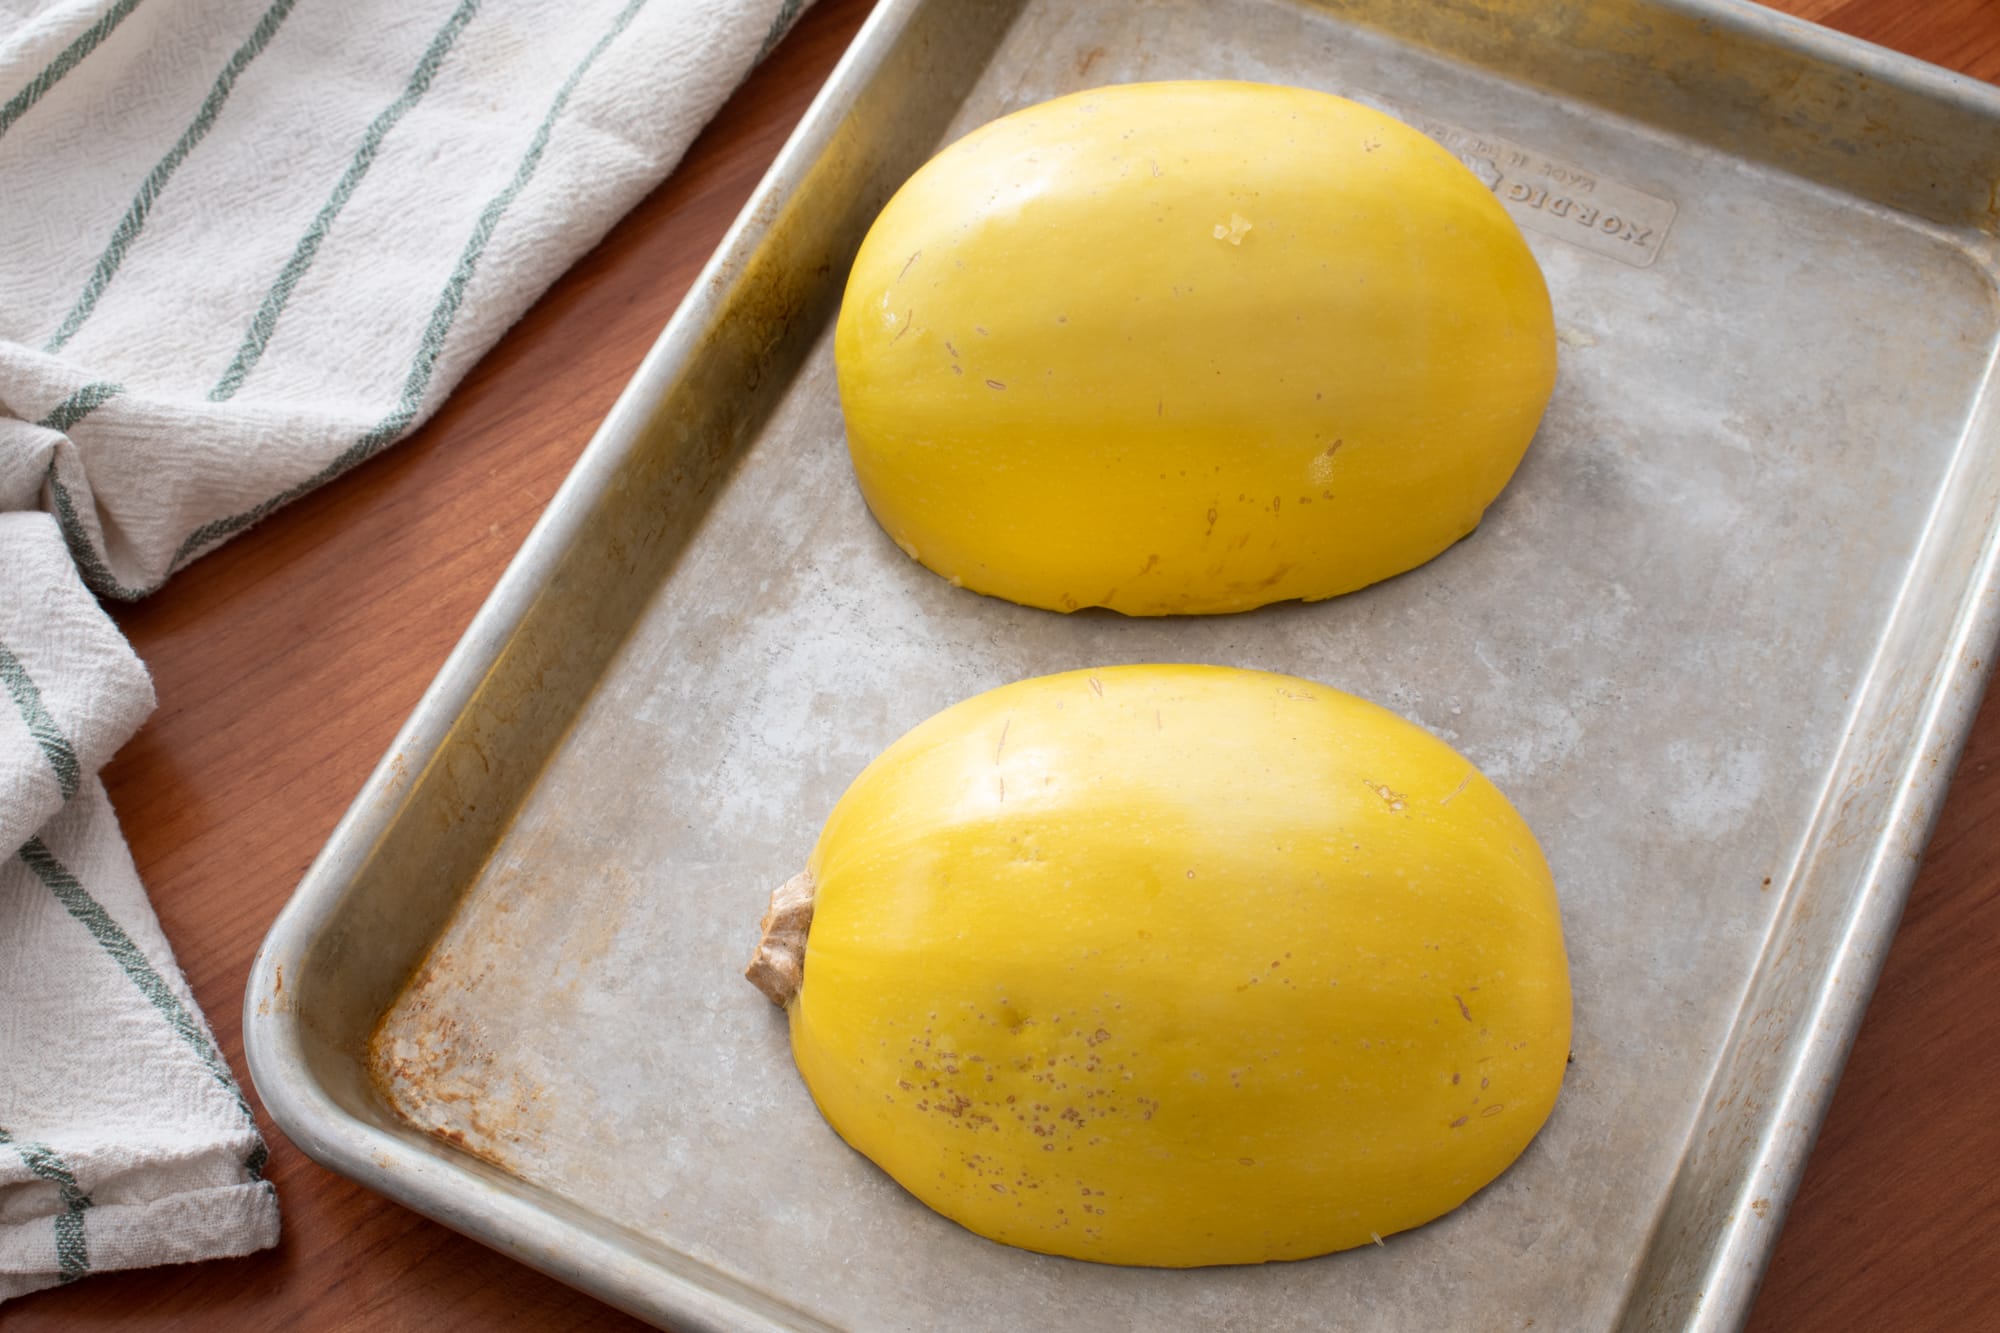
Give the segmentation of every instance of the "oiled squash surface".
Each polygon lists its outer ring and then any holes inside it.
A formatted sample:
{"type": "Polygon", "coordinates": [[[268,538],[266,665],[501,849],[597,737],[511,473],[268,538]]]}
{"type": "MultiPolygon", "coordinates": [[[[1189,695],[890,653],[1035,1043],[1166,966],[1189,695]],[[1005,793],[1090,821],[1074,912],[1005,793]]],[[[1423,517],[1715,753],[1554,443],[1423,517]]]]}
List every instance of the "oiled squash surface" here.
{"type": "Polygon", "coordinates": [[[852,268],[835,336],[838,379],[851,456],[864,498],[889,536],[931,570],[977,591],[1056,611],[1101,605],[1134,615],[1237,611],[1280,600],[1329,598],[1422,564],[1471,531],[1522,460],[1552,390],[1556,364],[1553,318],[1543,277],[1520,232],[1488,190],[1444,148],[1389,116],[1324,93],[1243,83],[1162,83],[1105,88],[1032,107],[974,131],[919,170],[879,215],[852,268]]]}
{"type": "Polygon", "coordinates": [[[1259,672],[1188,665],[1087,670],[1021,682],[964,701],[915,728],[870,765],[836,806],[809,861],[815,896],[801,991],[789,1001],[793,1056],[832,1127],[926,1203],[984,1236],[1037,1250],[1116,1263],[1180,1266],[1296,1258],[1368,1243],[1453,1209],[1514,1161],[1550,1114],[1567,1060],[1572,1004],[1556,893],[1534,837],[1502,794],[1449,746],[1388,712],[1319,683],[1259,672]]]}

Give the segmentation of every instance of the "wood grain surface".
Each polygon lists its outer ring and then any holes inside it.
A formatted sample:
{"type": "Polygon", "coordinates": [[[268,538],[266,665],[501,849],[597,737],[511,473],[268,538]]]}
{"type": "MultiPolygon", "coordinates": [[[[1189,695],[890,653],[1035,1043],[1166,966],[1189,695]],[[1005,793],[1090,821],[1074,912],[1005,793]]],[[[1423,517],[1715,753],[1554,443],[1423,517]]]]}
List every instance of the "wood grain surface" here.
{"type": "MultiPolygon", "coordinates": [[[[269,925],[865,16],[869,0],[821,0],[711,125],[673,176],[541,300],[412,439],[198,562],[150,601],[114,612],[156,678],[160,709],[105,773],[144,882],[233,1069],[244,1075],[239,1011],[251,958],[269,925]]],[[[2000,1025],[1993,943],[1999,936],[2000,696],[1985,704],[1750,1324],[1757,1331],[2000,1327],[2000,1119],[1991,1108],[2000,1025]]],[[[632,1320],[311,1164],[258,1107],[285,1221],[277,1249],[239,1260],[95,1277],[9,1303],[0,1314],[10,1333],[63,1329],[638,1329],[632,1320]]],[[[1993,0],[1789,0],[1778,7],[1980,78],[2000,82],[2000,4],[1993,0]]]]}

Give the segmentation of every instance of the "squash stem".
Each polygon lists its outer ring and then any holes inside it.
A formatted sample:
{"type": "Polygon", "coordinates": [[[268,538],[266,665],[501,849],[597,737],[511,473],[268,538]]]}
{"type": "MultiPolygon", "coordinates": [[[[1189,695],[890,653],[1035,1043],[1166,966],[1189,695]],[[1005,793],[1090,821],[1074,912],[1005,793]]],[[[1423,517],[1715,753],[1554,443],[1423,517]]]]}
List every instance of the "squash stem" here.
{"type": "Polygon", "coordinates": [[[784,1008],[798,993],[802,985],[807,939],[813,914],[816,882],[808,869],[787,880],[771,896],[769,907],[760,923],[761,939],[744,976],[775,1004],[784,1008]]]}

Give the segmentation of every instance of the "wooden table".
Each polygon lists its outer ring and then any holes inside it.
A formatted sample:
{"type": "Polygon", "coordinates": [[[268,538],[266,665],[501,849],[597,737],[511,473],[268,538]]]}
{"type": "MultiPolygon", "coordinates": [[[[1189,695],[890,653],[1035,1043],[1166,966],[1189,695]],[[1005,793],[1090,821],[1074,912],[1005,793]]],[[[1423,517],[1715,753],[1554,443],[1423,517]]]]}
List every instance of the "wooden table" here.
{"type": "MultiPolygon", "coordinates": [[[[196,563],[159,596],[115,615],[155,675],[160,709],[105,776],[164,927],[235,1071],[244,1072],[239,1009],[251,958],[266,929],[866,14],[870,0],[821,0],[712,124],[675,174],[533,308],[414,438],[196,563]]],[[[1989,830],[2000,817],[2000,695],[1984,707],[1751,1322],[1755,1330],[1973,1328],[2000,1306],[2000,1124],[1988,1090],[2000,1040],[1993,943],[2000,935],[2000,862],[1989,830]]],[[[95,1277],[13,1302],[0,1313],[11,1333],[110,1326],[126,1329],[639,1328],[623,1316],[310,1163],[258,1109],[285,1218],[280,1247],[245,1259],[95,1277]]],[[[2000,4],[1993,0],[1783,0],[1781,8],[1988,80],[2000,81],[2000,4]]]]}

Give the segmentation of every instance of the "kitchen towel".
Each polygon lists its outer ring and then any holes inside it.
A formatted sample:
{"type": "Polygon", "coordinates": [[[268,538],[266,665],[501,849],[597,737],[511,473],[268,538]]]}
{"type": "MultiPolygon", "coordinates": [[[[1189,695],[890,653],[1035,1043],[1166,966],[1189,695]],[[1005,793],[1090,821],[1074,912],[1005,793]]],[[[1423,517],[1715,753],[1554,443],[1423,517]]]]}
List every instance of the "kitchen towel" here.
{"type": "Polygon", "coordinates": [[[701,126],[798,15],[798,0],[0,0],[0,479],[0,1200],[0,1300],[95,1271],[248,1252],[276,1243],[278,1216],[258,1131],[149,907],[96,772],[153,707],[149,678],[96,600],[150,595],[187,562],[410,433],[529,304],[672,168],[701,126]]]}

